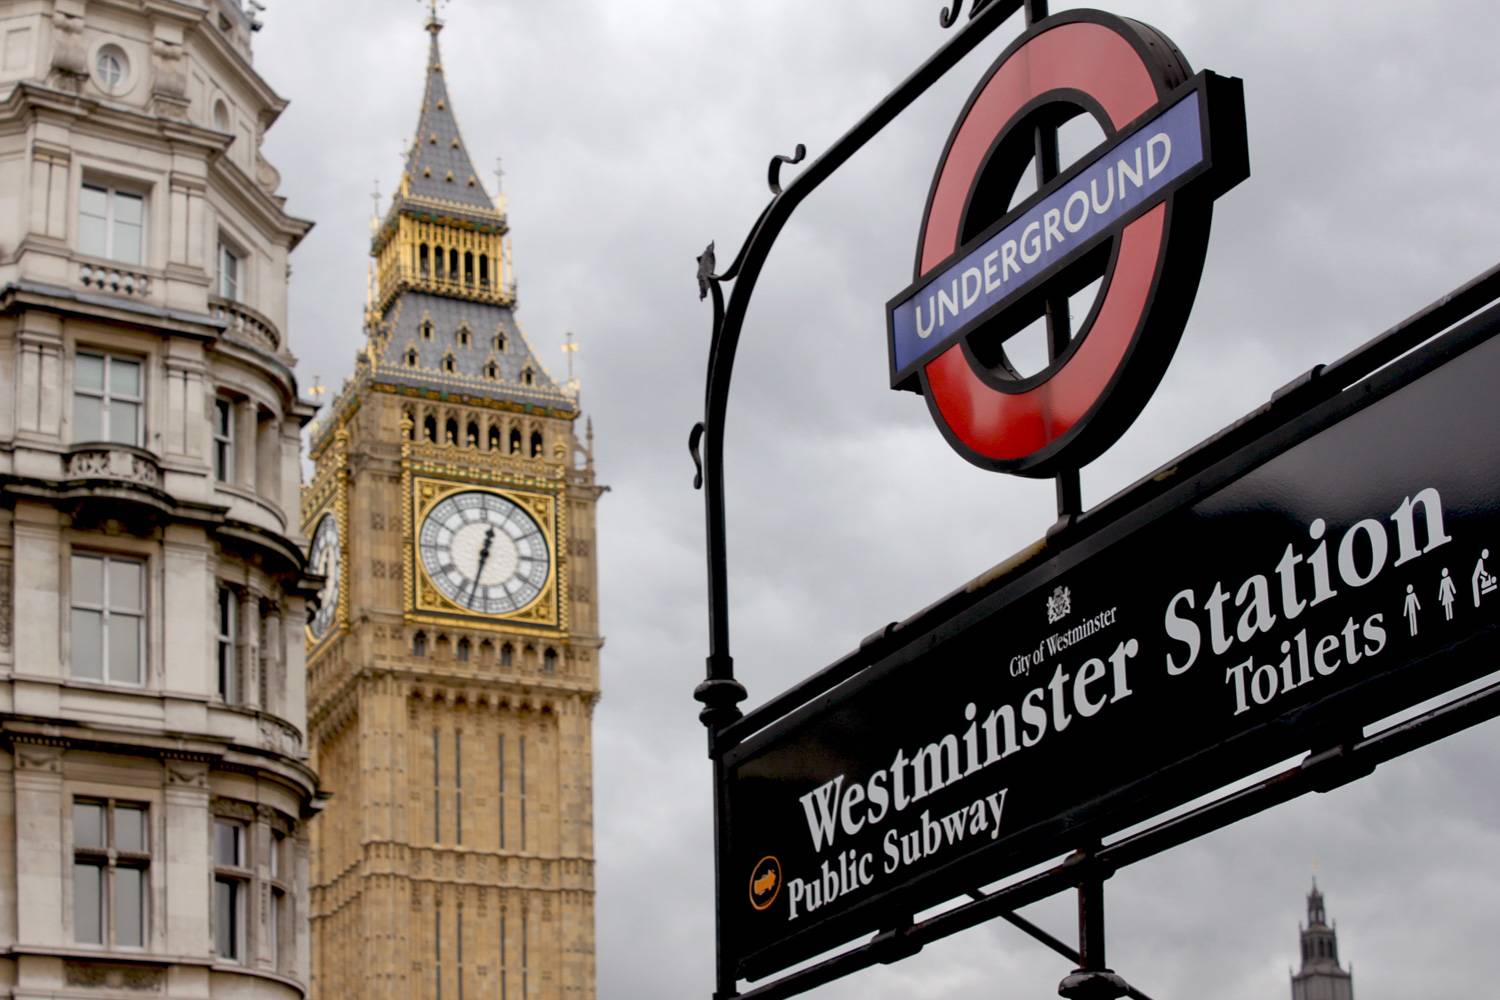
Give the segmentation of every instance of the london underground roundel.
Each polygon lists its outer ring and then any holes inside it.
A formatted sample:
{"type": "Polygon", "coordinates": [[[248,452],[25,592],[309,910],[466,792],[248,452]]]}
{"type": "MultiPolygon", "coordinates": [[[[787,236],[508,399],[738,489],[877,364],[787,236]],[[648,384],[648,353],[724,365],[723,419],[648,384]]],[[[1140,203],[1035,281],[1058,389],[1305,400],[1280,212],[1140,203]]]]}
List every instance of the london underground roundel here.
{"type": "Polygon", "coordinates": [[[1248,176],[1241,82],[1206,72],[1194,75],[1177,47],[1150,26],[1100,11],[1069,11],[1037,23],[1002,54],[970,97],[936,168],[919,239],[914,283],[887,304],[891,387],[921,392],[945,438],[966,459],[987,469],[1040,477],[1093,460],[1124,432],[1159,383],[1185,325],[1199,283],[1214,199],[1248,176]],[[1047,301],[1066,297],[1098,280],[1095,304],[1065,348],[1034,376],[1020,375],[1005,356],[1005,340],[1044,314],[1047,301]],[[1104,132],[1105,141],[1018,205],[1009,205],[1033,158],[1038,126],[1055,127],[1079,115],[1090,115],[1104,132]]]}

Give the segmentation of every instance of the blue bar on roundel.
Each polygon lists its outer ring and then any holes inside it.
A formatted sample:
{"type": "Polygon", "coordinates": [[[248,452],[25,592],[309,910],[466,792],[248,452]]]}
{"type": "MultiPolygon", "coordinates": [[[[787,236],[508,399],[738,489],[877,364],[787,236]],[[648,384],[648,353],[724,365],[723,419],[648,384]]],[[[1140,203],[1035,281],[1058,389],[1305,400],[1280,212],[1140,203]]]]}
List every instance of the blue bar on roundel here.
{"type": "Polygon", "coordinates": [[[897,375],[905,375],[910,366],[966,333],[986,314],[1029,289],[1043,273],[1081,254],[1112,226],[1156,202],[1167,187],[1205,160],[1199,91],[1194,90],[1018,217],[969,252],[942,269],[892,309],[893,364],[897,375]]]}

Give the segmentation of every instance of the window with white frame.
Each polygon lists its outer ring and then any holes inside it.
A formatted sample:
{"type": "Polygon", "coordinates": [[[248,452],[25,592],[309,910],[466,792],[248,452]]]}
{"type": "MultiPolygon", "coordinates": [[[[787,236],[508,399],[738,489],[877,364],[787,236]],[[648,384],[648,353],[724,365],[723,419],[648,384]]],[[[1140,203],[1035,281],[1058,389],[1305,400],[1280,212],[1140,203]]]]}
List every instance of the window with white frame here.
{"type": "Polygon", "coordinates": [[[145,675],[145,562],[139,559],[109,555],[75,554],[71,558],[70,662],[72,677],[118,684],[141,685],[145,675]]]}
{"type": "Polygon", "coordinates": [[[78,798],[73,801],[73,922],[75,942],[114,948],[145,948],[147,936],[147,877],[150,865],[148,807],[144,804],[102,799],[78,798]]]}
{"type": "Polygon", "coordinates": [[[239,684],[236,646],[237,632],[237,595],[232,588],[220,585],[217,591],[216,617],[217,623],[216,647],[217,653],[217,693],[227,703],[237,703],[239,684]]]}
{"type": "Polygon", "coordinates": [[[98,352],[80,350],[75,354],[72,435],[74,442],[106,441],[136,446],[144,444],[144,368],[142,360],[98,352]]]}
{"type": "Polygon", "coordinates": [[[95,69],[96,77],[101,89],[111,94],[118,94],[123,90],[129,76],[129,60],[123,50],[112,44],[106,44],[99,49],[95,58],[95,69]]]}
{"type": "Polygon", "coordinates": [[[216,818],[214,822],[213,848],[215,871],[213,920],[214,924],[215,954],[222,960],[244,963],[247,952],[247,917],[251,875],[247,853],[247,824],[234,819],[216,818]]]}
{"type": "Polygon", "coordinates": [[[83,254],[138,265],[144,262],[145,199],[143,195],[101,184],[85,183],[80,190],[78,249],[83,254]]]}
{"type": "Polygon", "coordinates": [[[218,270],[217,293],[220,297],[235,301],[242,301],[243,287],[244,255],[221,240],[218,247],[218,270]]]}
{"type": "Polygon", "coordinates": [[[234,471],[234,405],[231,400],[221,397],[214,400],[213,427],[213,465],[216,480],[223,482],[232,482],[234,471]]]}

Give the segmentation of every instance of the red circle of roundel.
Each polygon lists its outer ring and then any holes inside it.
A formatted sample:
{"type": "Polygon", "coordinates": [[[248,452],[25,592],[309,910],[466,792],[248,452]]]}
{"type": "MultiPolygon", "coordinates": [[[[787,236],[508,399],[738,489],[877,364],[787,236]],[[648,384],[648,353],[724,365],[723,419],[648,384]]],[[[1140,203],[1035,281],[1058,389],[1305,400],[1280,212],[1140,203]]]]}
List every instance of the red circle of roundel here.
{"type": "MultiPolygon", "coordinates": [[[[1113,259],[1103,278],[1092,320],[1079,330],[1069,351],[1043,378],[1013,381],[984,370],[963,340],[932,359],[921,370],[921,388],[936,422],[956,451],[986,469],[1043,477],[1096,458],[1133,420],[1159,382],[1179,338],[1199,279],[1212,199],[1194,200],[1191,211],[1173,211],[1173,193],[1158,205],[1126,224],[1117,234],[1113,259]],[[1169,249],[1175,252],[1172,270],[1166,267],[1169,249]]],[[[999,139],[1016,120],[1052,97],[1076,105],[1079,92],[1096,104],[1108,120],[1099,122],[1110,138],[1157,104],[1191,73],[1180,53],[1166,38],[1147,25],[1095,11],[1074,11],[1040,22],[999,58],[976,90],[954,130],[935,175],[919,243],[917,278],[923,277],[958,249],[971,196],[999,139]]]]}

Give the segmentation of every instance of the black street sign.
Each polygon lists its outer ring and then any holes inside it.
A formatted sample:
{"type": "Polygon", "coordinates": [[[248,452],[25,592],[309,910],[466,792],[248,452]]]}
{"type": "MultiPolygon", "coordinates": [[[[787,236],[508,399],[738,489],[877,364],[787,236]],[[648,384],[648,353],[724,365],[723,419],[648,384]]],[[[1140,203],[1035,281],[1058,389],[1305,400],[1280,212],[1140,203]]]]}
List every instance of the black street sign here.
{"type": "Polygon", "coordinates": [[[722,941],[738,974],[755,979],[860,935],[895,927],[917,911],[1139,822],[1291,756],[1333,748],[1371,723],[1494,670],[1500,601],[1500,420],[1493,407],[1500,376],[1500,315],[1493,310],[1285,424],[1047,559],[984,583],[975,599],[841,685],[794,710],[724,755],[722,941]]]}

